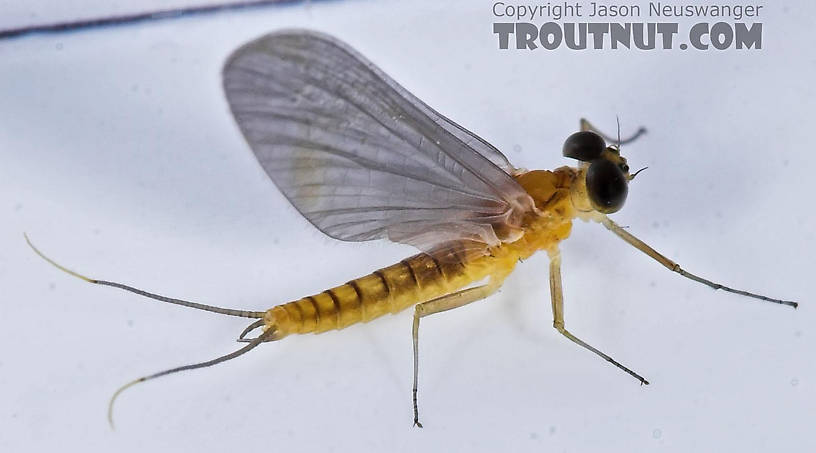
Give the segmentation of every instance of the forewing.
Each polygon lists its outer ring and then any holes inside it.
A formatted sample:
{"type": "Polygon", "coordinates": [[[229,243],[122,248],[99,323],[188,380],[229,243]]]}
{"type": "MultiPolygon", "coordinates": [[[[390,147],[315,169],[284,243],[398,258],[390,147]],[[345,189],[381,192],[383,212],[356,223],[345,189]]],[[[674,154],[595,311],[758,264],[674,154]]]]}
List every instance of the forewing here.
{"type": "Polygon", "coordinates": [[[519,238],[521,216],[534,207],[529,195],[501,168],[512,169],[506,158],[488,143],[431,109],[346,45],[330,37],[311,32],[295,31],[269,34],[243,46],[233,53],[223,68],[225,95],[239,126],[260,164],[288,199],[312,224],[331,237],[348,241],[362,241],[385,237],[429,250],[446,241],[465,239],[491,245],[519,238]]]}

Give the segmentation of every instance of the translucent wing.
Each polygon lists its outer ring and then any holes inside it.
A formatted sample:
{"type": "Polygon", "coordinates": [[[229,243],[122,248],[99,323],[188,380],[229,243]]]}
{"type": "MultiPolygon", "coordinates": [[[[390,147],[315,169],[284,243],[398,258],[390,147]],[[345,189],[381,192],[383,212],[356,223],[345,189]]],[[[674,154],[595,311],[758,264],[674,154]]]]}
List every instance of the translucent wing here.
{"type": "Polygon", "coordinates": [[[261,165],[287,198],[312,223],[330,237],[348,241],[364,241],[383,237],[429,250],[446,241],[466,239],[470,242],[493,245],[520,237],[519,224],[524,213],[534,209],[531,198],[506,171],[513,169],[505,157],[488,143],[434,111],[345,44],[327,36],[303,31],[271,33],[239,48],[230,56],[223,70],[225,94],[238,125],[261,165]]]}

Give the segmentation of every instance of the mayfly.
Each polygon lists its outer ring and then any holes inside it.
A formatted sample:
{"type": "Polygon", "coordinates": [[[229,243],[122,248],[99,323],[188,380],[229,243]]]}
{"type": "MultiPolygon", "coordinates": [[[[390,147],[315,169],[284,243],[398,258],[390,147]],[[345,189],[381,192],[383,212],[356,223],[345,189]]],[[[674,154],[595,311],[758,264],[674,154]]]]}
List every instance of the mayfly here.
{"type": "Polygon", "coordinates": [[[211,366],[244,354],[262,343],[280,340],[291,334],[319,333],[343,328],[415,306],[412,329],[413,345],[413,409],[415,426],[420,426],[417,399],[419,321],[427,316],[467,305],[495,293],[518,262],[541,250],[550,256],[549,275],[554,328],[567,338],[645,384],[649,381],[567,330],[564,317],[559,243],[569,236],[573,219],[596,222],[668,269],[708,287],[796,308],[798,303],[734,289],[690,273],[625,230],[606,215],[621,209],[627,197],[629,182],[635,178],[621,152],[621,145],[633,141],[643,130],[626,140],[612,140],[581,119],[581,130],[569,136],[563,146],[563,156],[577,160],[577,166],[528,171],[515,168],[496,148],[426,105],[351,48],[329,36],[303,30],[270,33],[239,48],[228,59],[223,69],[223,84],[229,106],[240,129],[262,168],[298,211],[325,235],[344,241],[366,241],[383,238],[417,247],[421,253],[336,287],[262,311],[250,311],[212,306],[158,295],[120,283],[89,278],[67,269],[34,250],[56,267],[90,283],[115,287],[160,301],[231,316],[256,319],[238,336],[247,345],[225,356],[156,373],[131,381],[116,391],[109,405],[109,419],[116,396],[132,385],[177,372],[211,366]]]}

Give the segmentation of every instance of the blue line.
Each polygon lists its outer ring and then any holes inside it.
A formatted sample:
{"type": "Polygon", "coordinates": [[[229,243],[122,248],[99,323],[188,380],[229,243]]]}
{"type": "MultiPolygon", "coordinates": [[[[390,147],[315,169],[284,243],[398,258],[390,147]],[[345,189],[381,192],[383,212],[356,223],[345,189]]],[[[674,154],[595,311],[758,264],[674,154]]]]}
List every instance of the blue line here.
{"type": "Polygon", "coordinates": [[[83,19],[73,21],[36,25],[0,30],[0,39],[9,39],[34,34],[59,33],[111,26],[131,24],[174,19],[183,17],[209,14],[224,11],[258,8],[273,5],[296,3],[301,0],[245,0],[232,3],[198,6],[154,11],[99,18],[83,19]]]}

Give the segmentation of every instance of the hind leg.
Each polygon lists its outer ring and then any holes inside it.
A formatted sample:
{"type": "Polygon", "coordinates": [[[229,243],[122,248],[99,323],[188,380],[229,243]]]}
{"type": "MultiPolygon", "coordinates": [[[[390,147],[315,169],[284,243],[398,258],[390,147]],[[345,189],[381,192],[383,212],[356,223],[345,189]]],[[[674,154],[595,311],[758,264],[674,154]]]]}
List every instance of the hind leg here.
{"type": "Polygon", "coordinates": [[[426,316],[458,308],[485,298],[497,291],[503,280],[493,277],[488,284],[459,291],[416,305],[414,314],[412,334],[413,340],[413,385],[412,394],[413,398],[414,426],[423,427],[419,421],[417,400],[418,384],[418,336],[420,319],[426,316]]]}

